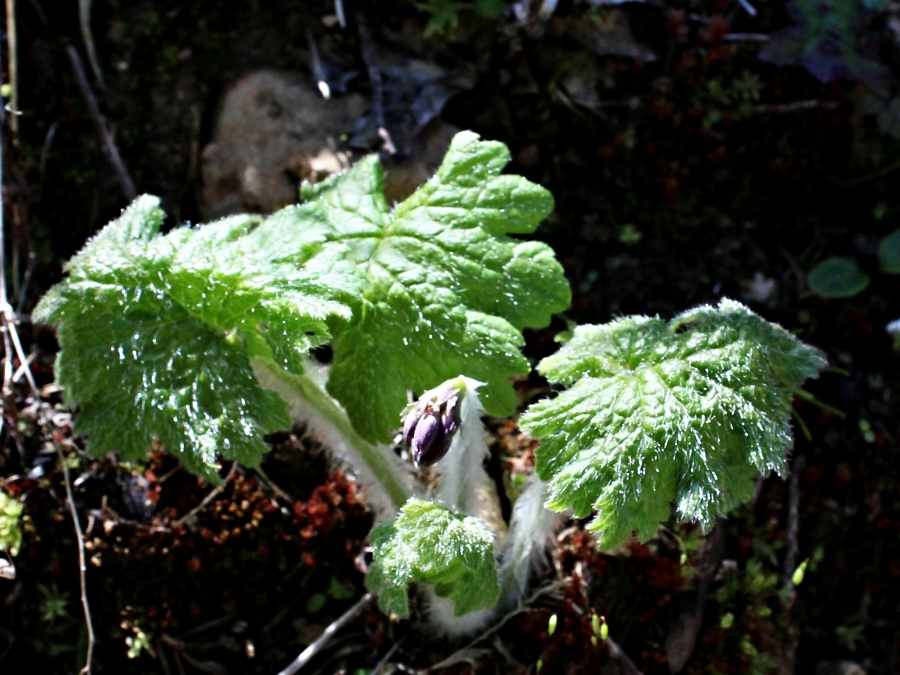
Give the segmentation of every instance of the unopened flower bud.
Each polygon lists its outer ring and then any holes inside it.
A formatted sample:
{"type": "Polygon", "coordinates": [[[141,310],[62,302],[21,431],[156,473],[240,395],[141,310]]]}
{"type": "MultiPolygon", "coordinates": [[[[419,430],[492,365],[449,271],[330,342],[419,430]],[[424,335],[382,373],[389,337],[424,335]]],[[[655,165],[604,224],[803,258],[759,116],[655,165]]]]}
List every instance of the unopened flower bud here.
{"type": "Polygon", "coordinates": [[[454,434],[460,423],[459,411],[460,405],[460,379],[455,378],[425,393],[405,416],[402,434],[402,441],[410,446],[413,460],[417,466],[426,466],[436,463],[448,452],[454,434]]]}
{"type": "Polygon", "coordinates": [[[427,414],[420,418],[416,425],[411,444],[414,462],[418,466],[435,462],[432,458],[439,448],[443,441],[443,432],[441,422],[435,414],[427,414]]]}

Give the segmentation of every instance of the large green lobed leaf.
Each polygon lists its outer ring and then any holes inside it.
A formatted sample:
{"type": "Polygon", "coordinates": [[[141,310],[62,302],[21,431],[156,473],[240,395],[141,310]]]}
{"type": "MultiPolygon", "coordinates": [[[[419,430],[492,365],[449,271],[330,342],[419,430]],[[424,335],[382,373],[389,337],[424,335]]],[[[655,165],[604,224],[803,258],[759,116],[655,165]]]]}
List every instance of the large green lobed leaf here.
{"type": "Polygon", "coordinates": [[[288,371],[301,372],[300,360],[309,348],[328,340],[327,318],[348,313],[345,307],[326,298],[321,285],[340,283],[333,275],[312,279],[292,264],[275,262],[285,249],[273,247],[257,216],[227,218],[199,229],[179,228],[162,237],[158,232],[164,216],[155,197],[142,196],[96,236],[65,266],[69,276],[46,295],[34,312],[34,319],[57,325],[61,349],[56,366],[57,381],[64,387],[68,401],[81,404],[77,431],[90,435],[90,452],[98,454],[116,449],[131,458],[143,457],[156,436],[193,471],[216,481],[216,458],[236,459],[247,465],[257,465],[266,447],[259,436],[291,424],[285,403],[275,393],[260,388],[250,366],[250,356],[272,358],[288,371]]]}
{"type": "Polygon", "coordinates": [[[402,509],[396,520],[376,526],[370,536],[374,550],[373,561],[366,578],[367,589],[379,595],[379,605],[384,612],[403,618],[409,618],[408,584],[419,582],[432,585],[437,596],[453,600],[456,617],[480,609],[488,609],[495,605],[500,595],[493,546],[494,535],[481,520],[470,516],[464,516],[432,502],[412,497],[402,509]]]}
{"type": "Polygon", "coordinates": [[[414,194],[391,210],[383,195],[381,167],[374,156],[361,161],[348,172],[320,185],[304,187],[305,205],[283,211],[276,218],[316,220],[315,226],[304,226],[301,236],[309,243],[309,256],[299,262],[309,271],[329,270],[337,263],[354,265],[360,291],[353,296],[339,295],[354,311],[350,321],[332,321],[334,360],[327,387],[344,406],[360,433],[371,440],[389,441],[399,411],[407,402],[407,390],[423,391],[461,373],[487,384],[480,390],[487,411],[492,414],[512,413],[515,402],[509,377],[528,372],[528,363],[519,351],[523,341],[521,328],[547,326],[552,315],[570,305],[569,287],[551,249],[542,243],[521,241],[507,235],[532,233],[553,208],[550,193],[521,177],[500,174],[510,155],[502,143],[480,141],[473,132],[458,133],[436,175],[414,194]]]}
{"type": "Polygon", "coordinates": [[[537,472],[549,485],[548,507],[558,510],[572,509],[576,518],[599,512],[588,527],[601,533],[600,547],[612,547],[635,531],[645,541],[671,516],[673,504],[680,520],[697,520],[708,529],[716,516],[753,497],[755,477],[774,471],[782,475],[786,467],[786,453],[791,445],[790,421],[792,393],[806,378],[814,377],[826,363],[820,353],[736,302],[723,300],[716,309],[706,305],[684,313],[668,323],[649,317],[626,317],[601,326],[577,326],[571,340],[537,367],[549,380],[571,386],[556,398],[535,403],[520,420],[523,428],[542,442],[536,452],[537,472]]]}

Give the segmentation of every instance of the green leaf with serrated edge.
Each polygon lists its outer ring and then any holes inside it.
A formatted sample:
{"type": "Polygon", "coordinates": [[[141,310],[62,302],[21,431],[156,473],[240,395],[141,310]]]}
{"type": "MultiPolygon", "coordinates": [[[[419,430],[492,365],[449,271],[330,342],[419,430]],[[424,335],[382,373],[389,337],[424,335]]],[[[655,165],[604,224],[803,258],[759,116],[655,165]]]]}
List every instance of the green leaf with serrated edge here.
{"type": "Polygon", "coordinates": [[[425,583],[433,585],[436,595],[453,600],[455,616],[460,616],[479,609],[492,608],[498,600],[499,591],[493,547],[494,535],[486,525],[477,518],[461,515],[441,505],[412,497],[402,508],[396,520],[376,526],[369,537],[373,547],[373,561],[366,578],[367,589],[379,595],[379,605],[384,612],[405,618],[409,616],[407,589],[410,583],[425,583]]]}
{"type": "Polygon", "coordinates": [[[823,356],[778,326],[768,322],[735,301],[723,300],[716,309],[705,305],[677,316],[668,325],[658,318],[628,317],[600,326],[577,326],[572,339],[553,355],[544,359],[537,369],[551,381],[571,386],[556,398],[535,403],[521,419],[521,427],[541,442],[536,452],[537,472],[549,485],[548,507],[558,510],[572,509],[576,518],[599,512],[588,527],[601,533],[600,547],[613,547],[635,530],[643,541],[653,536],[660,522],[670,519],[672,504],[682,521],[698,520],[708,530],[716,516],[753,497],[756,475],[786,471],[785,455],[791,445],[790,420],[792,391],[826,365],[823,356]]]}
{"type": "Polygon", "coordinates": [[[328,270],[337,261],[354,264],[362,290],[351,298],[341,296],[354,310],[350,322],[332,322],[334,360],[327,388],[344,406],[359,432],[368,439],[388,441],[409,389],[422,391],[461,373],[487,384],[480,391],[488,414],[505,414],[514,411],[515,399],[508,377],[528,372],[528,364],[520,352],[522,327],[545,327],[553,313],[564,310],[571,300],[568,285],[551,249],[542,243],[518,241],[506,235],[531,233],[554,206],[548,191],[520,177],[500,174],[510,157],[505,145],[480,140],[474,133],[457,134],[437,174],[408,199],[390,210],[383,195],[381,169],[375,157],[364,159],[344,175],[304,189],[305,207],[321,214],[315,226],[303,229],[311,251],[301,262],[307,270],[328,270]]]}
{"type": "Polygon", "coordinates": [[[292,262],[277,262],[296,253],[287,237],[275,237],[269,225],[253,215],[228,218],[197,229],[179,228],[162,237],[158,232],[164,216],[155,197],[143,196],[96,236],[65,266],[69,276],[50,291],[35,310],[34,319],[57,325],[61,349],[56,366],[57,378],[72,403],[81,403],[77,431],[88,435],[93,455],[116,449],[129,459],[143,456],[156,436],[192,470],[215,482],[217,456],[255,466],[267,448],[259,436],[291,424],[285,403],[279,396],[260,387],[250,366],[250,356],[270,358],[290,372],[301,373],[301,359],[311,347],[328,341],[327,319],[350,314],[344,306],[329,298],[331,285],[346,286],[339,274],[325,274],[313,279],[292,262]]]}

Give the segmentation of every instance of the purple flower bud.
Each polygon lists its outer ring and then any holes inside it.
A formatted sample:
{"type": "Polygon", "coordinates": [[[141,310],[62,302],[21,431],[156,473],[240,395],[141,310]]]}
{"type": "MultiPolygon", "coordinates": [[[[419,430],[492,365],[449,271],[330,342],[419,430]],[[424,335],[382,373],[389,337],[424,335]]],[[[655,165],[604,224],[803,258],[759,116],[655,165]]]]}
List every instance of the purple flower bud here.
{"type": "Polygon", "coordinates": [[[440,449],[444,436],[440,421],[435,414],[427,414],[418,420],[411,444],[411,449],[414,461],[417,466],[426,466],[437,462],[446,452],[446,448],[436,457],[436,451],[440,449]]]}
{"type": "Polygon", "coordinates": [[[417,466],[426,466],[436,463],[448,452],[453,436],[460,424],[460,389],[447,383],[423,394],[416,404],[406,415],[403,422],[402,441],[410,446],[413,460],[417,466]]]}
{"type": "Polygon", "coordinates": [[[417,404],[410,409],[405,418],[403,423],[402,442],[407,445],[411,445],[413,438],[413,434],[415,430],[421,414],[421,412],[417,404]]]}
{"type": "Polygon", "coordinates": [[[440,417],[443,434],[449,438],[456,430],[460,423],[459,414],[459,404],[458,395],[454,395],[444,403],[440,410],[440,417]]]}

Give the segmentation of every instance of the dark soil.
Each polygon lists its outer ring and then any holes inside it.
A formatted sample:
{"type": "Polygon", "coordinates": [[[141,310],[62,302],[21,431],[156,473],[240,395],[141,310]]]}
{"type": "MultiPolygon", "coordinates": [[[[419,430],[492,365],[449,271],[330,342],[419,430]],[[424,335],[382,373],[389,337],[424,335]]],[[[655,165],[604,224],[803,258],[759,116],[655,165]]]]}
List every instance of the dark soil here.
{"type": "MultiPolygon", "coordinates": [[[[53,333],[30,325],[27,312],[61,273],[62,263],[128,203],[78,86],[66,48],[74,47],[137,192],[160,195],[172,223],[200,220],[202,150],[210,140],[220,97],[239,76],[264,67],[311,74],[310,35],[335,81],[376,101],[366,70],[374,63],[357,29],[360,9],[376,46],[464,75],[466,83],[436,111],[442,121],[506,143],[514,156],[510,169],[548,187],[558,206],[538,234],[555,248],[573,286],[574,306],[549,330],[528,334],[528,356],[548,355],[566,321],[599,323],[624,314],[672,314],[728,295],[824,350],[833,368],[806,387],[813,400],[797,399],[792,476],[761,481],[757,501],[720,523],[707,539],[690,527],[602,555],[577,523],[566,523],[532,603],[467,651],[433,637],[422,622],[392,623],[371,607],[339,632],[308,672],[410,672],[458,656],[443,672],[626,672],[666,673],[680,659],[688,673],[892,673],[900,671],[900,473],[897,462],[898,352],[884,326],[900,316],[896,277],[877,270],[877,244],[900,223],[897,185],[900,151],[889,117],[871,114],[872,100],[893,101],[893,78],[876,81],[848,65],[825,83],[800,65],[777,65],[759,59],[760,41],[790,21],[783,2],[758,2],[756,18],[728,0],[697,0],[600,8],[589,2],[561,1],[547,21],[537,18],[540,2],[531,2],[531,19],[493,18],[489,2],[409,2],[347,2],[348,28],[322,20],[335,12],[334,2],[94,2],[90,20],[104,87],[89,67],[74,2],[17,3],[18,111],[4,126],[4,198],[8,276],[41,398],[31,396],[23,381],[5,402],[0,453],[0,488],[24,502],[25,545],[15,560],[17,578],[0,582],[0,671],[74,673],[83,666],[86,643],[74,533],[55,447],[63,447],[88,551],[87,585],[96,638],[93,672],[275,673],[362,596],[368,514],[352,480],[331,466],[300,429],[271,438],[273,450],[260,471],[222,466],[227,485],[195,513],[211,489],[156,450],[139,466],[86,456],[52,382],[53,333]],[[807,272],[830,254],[852,256],[872,278],[868,288],[850,298],[826,299],[808,290],[807,272]],[[591,640],[600,615],[621,652],[591,640]],[[809,558],[802,584],[791,584],[792,572],[809,558]]],[[[900,73],[892,16],[883,11],[854,18],[853,51],[900,73]]],[[[492,420],[496,465],[527,471],[531,445],[509,420],[492,420]]],[[[418,119],[397,104],[402,82],[386,77],[382,99],[389,131],[413,149],[418,119]]],[[[372,114],[343,139],[355,153],[381,150],[372,114]]],[[[541,381],[522,382],[523,397],[533,396],[541,381]]]]}

